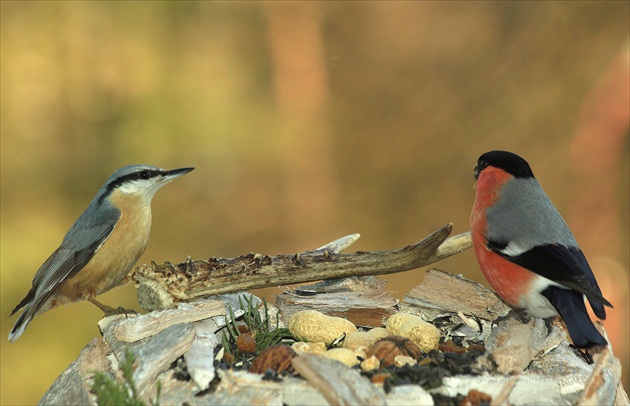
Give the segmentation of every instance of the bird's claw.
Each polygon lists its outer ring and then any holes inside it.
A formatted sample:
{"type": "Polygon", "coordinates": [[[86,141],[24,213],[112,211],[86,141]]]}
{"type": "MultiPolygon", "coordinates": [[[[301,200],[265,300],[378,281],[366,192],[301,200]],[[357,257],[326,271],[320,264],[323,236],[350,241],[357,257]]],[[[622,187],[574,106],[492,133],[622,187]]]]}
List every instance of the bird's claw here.
{"type": "Polygon", "coordinates": [[[132,309],[127,309],[121,306],[114,308],[107,309],[111,311],[106,311],[105,314],[107,316],[124,314],[127,318],[130,314],[135,315],[139,314],[138,313],[138,312],[132,309]]]}
{"type": "Polygon", "coordinates": [[[524,324],[528,324],[531,320],[532,317],[526,311],[519,309],[515,311],[515,316],[520,322],[524,324]]]}
{"type": "Polygon", "coordinates": [[[106,305],[99,302],[95,299],[90,297],[90,298],[86,299],[95,305],[107,316],[117,315],[124,314],[127,318],[129,314],[139,314],[135,310],[129,309],[124,308],[120,306],[116,308],[111,307],[106,305]]]}

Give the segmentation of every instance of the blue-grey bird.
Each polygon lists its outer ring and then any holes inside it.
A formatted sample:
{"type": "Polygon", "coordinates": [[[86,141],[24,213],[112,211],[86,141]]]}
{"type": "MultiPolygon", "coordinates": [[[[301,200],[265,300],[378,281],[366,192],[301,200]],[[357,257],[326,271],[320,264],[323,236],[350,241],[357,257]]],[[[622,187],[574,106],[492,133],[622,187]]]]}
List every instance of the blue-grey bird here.
{"type": "Polygon", "coordinates": [[[471,230],[474,249],[481,269],[489,283],[503,300],[515,307],[524,309],[535,317],[547,318],[559,315],[564,321],[575,346],[582,348],[607,345],[607,341],[597,329],[589,317],[584,300],[585,296],[596,316],[602,320],[606,318],[605,306],[612,307],[611,303],[604,298],[591,268],[569,228],[536,179],[527,161],[514,153],[503,151],[490,151],[480,156],[474,170],[476,182],[476,197],[471,216],[471,230]]]}
{"type": "Polygon", "coordinates": [[[129,165],[114,172],[101,188],[87,208],[68,231],[61,244],[36,272],[31,288],[25,298],[16,306],[11,315],[24,308],[9,335],[11,343],[19,338],[34,317],[57,306],[87,299],[108,314],[115,310],[96,301],[95,296],[125,283],[130,270],[145,250],[149,237],[151,225],[151,201],[157,191],[172,180],[189,172],[195,168],[167,170],[145,165],[129,165]]]}

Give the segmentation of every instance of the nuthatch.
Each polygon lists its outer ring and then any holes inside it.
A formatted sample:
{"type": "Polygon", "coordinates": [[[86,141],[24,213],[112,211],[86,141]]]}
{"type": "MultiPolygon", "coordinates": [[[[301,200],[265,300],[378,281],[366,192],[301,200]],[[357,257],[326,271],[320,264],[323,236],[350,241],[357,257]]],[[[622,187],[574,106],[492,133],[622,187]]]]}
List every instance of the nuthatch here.
{"type": "Polygon", "coordinates": [[[25,298],[16,306],[11,315],[24,308],[9,335],[11,343],[19,338],[34,317],[59,305],[87,299],[109,315],[116,310],[97,302],[94,297],[128,281],[128,273],[146,248],[151,228],[151,201],[156,192],[168,182],[193,170],[194,168],[167,170],[145,165],[130,165],[117,170],[98,191],[94,199],[69,230],[58,249],[47,259],[34,276],[31,288],[25,298]]]}

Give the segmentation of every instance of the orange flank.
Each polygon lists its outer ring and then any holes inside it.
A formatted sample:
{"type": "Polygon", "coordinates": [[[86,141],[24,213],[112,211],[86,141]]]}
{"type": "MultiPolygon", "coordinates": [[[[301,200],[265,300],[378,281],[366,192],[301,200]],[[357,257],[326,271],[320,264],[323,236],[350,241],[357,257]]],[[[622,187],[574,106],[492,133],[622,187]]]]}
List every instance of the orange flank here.
{"type": "Polygon", "coordinates": [[[128,273],[145,249],[148,242],[151,225],[151,215],[150,206],[134,201],[142,197],[126,195],[115,190],[110,199],[121,212],[120,218],[112,232],[86,266],[75,275],[61,283],[57,290],[42,307],[39,313],[49,310],[59,305],[75,302],[90,297],[94,297],[126,282],[128,273]],[[121,251],[123,247],[133,255],[121,256],[112,255],[109,253],[121,251]]]}
{"type": "Polygon", "coordinates": [[[485,239],[480,235],[473,234],[473,246],[482,271],[485,277],[494,290],[498,293],[501,298],[513,306],[520,307],[519,304],[521,296],[530,290],[530,284],[535,278],[535,274],[528,270],[515,264],[488,250],[485,239]]]}
{"type": "Polygon", "coordinates": [[[494,253],[487,248],[486,228],[487,226],[486,209],[492,206],[499,197],[499,193],[504,183],[514,177],[501,169],[487,166],[480,175],[476,184],[476,197],[471,216],[471,230],[474,250],[484,276],[492,287],[505,301],[514,306],[518,306],[522,294],[528,292],[530,283],[534,280],[535,274],[530,271],[511,262],[494,253]]]}

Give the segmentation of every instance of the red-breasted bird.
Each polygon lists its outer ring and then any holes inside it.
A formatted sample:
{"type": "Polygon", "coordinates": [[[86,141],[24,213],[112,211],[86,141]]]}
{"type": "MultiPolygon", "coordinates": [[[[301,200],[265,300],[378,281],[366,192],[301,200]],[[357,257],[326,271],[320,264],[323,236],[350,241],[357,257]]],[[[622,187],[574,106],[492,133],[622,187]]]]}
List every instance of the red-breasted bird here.
{"type": "Polygon", "coordinates": [[[584,300],[585,295],[597,318],[604,320],[606,315],[604,306],[612,307],[611,303],[604,298],[593,273],[584,255],[567,225],[536,179],[527,161],[515,154],[504,151],[490,151],[480,156],[474,169],[476,196],[470,219],[474,250],[481,269],[489,283],[502,299],[515,308],[519,308],[536,317],[547,318],[561,315],[575,347],[586,348],[596,345],[607,345],[605,338],[600,334],[589,317],[584,300]]]}
{"type": "Polygon", "coordinates": [[[11,315],[24,308],[9,335],[9,341],[16,341],[34,317],[59,305],[87,299],[108,314],[117,311],[96,301],[96,296],[124,283],[130,270],[146,248],[151,228],[151,201],[157,191],[172,180],[189,172],[195,168],[167,170],[145,165],[130,165],[122,168],[113,173],[99,190],[90,204],[66,234],[61,244],[35,273],[31,288],[26,296],[16,307],[11,315]]]}

